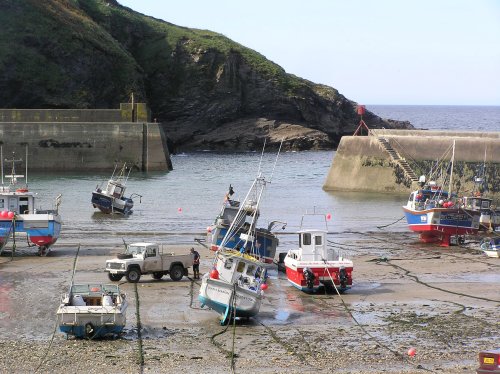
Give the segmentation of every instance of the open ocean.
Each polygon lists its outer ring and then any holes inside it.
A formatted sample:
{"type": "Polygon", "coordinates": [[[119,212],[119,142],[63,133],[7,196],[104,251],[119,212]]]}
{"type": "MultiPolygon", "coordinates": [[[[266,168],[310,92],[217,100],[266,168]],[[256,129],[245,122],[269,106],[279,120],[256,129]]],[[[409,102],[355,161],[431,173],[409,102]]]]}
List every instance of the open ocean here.
{"type": "MultiPolygon", "coordinates": [[[[118,243],[122,241],[148,240],[193,245],[195,237],[201,238],[220,210],[224,195],[231,183],[236,192],[235,198],[243,199],[258,171],[261,152],[249,153],[221,153],[200,151],[172,156],[174,171],[159,173],[132,173],[129,177],[127,194],[136,193],[143,195],[141,202],[136,197],[133,214],[128,217],[110,216],[95,212],[90,202],[92,192],[98,184],[105,183],[112,171],[107,174],[29,174],[30,189],[39,193],[39,204],[45,207],[50,206],[57,194],[62,193],[63,201],[60,208],[64,222],[59,243],[95,242],[96,245],[118,243]]],[[[388,225],[404,216],[401,208],[407,196],[384,194],[325,192],[322,188],[335,152],[331,151],[307,152],[285,152],[279,156],[273,173],[276,154],[265,153],[261,166],[264,175],[273,181],[268,185],[261,204],[261,215],[258,226],[267,227],[268,222],[275,220],[287,222],[287,226],[280,238],[280,251],[295,243],[296,235],[289,235],[299,229],[302,215],[314,211],[332,215],[327,228],[339,236],[350,235],[381,230],[376,226],[388,225]]],[[[366,105],[367,109],[382,117],[410,121],[415,127],[436,130],[500,131],[500,107],[458,106],[375,106],[366,105]]],[[[393,232],[409,232],[403,220],[384,229],[393,232]]]]}

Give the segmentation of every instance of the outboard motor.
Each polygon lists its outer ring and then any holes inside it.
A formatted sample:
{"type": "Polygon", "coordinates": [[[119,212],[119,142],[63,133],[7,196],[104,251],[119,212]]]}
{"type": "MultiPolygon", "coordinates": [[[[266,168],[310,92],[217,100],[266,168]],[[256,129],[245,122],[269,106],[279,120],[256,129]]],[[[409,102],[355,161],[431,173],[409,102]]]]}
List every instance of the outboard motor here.
{"type": "Polygon", "coordinates": [[[341,267],[339,271],[339,279],[341,288],[343,289],[347,288],[347,284],[348,278],[346,270],[344,267],[341,267]]]}
{"type": "Polygon", "coordinates": [[[303,269],[303,271],[304,277],[306,281],[307,287],[308,288],[312,289],[314,286],[314,282],[315,276],[313,272],[308,268],[307,267],[303,269]]]}

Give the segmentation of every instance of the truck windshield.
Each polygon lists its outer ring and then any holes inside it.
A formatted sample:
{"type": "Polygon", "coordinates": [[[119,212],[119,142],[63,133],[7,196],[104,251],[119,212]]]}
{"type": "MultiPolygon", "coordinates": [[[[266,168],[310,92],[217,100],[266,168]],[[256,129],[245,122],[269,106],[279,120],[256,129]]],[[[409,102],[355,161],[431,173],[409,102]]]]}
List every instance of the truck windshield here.
{"type": "Polygon", "coordinates": [[[134,255],[135,254],[142,254],[144,250],[144,247],[138,246],[128,245],[125,253],[128,254],[134,255]]]}

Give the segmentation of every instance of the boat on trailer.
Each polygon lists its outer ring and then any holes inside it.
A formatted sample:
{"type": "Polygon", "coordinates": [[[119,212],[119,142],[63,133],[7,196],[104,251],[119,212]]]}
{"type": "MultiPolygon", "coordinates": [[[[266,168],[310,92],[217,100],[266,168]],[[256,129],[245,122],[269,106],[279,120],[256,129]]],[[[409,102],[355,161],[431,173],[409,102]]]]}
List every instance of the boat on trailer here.
{"type": "Polygon", "coordinates": [[[98,185],[92,195],[91,202],[94,208],[98,209],[102,212],[108,214],[118,214],[127,215],[131,214],[134,204],[133,197],[136,196],[140,198],[143,197],[141,195],[134,193],[128,197],[125,197],[126,185],[131,169],[127,169],[125,162],[117,174],[116,171],[116,166],[111,177],[108,181],[105,189],[103,189],[98,185]]]}
{"type": "Polygon", "coordinates": [[[119,335],[124,329],[126,322],[126,311],[128,304],[126,295],[120,291],[118,285],[108,284],[93,284],[74,284],[70,286],[69,292],[62,295],[61,303],[57,311],[57,321],[60,331],[77,338],[93,339],[119,335]]]}
{"type": "Polygon", "coordinates": [[[1,254],[10,239],[14,240],[19,233],[24,233],[27,237],[28,243],[38,247],[38,253],[41,255],[46,255],[51,245],[55,243],[59,237],[62,224],[62,220],[58,210],[61,203],[61,194],[56,197],[53,209],[44,209],[37,207],[38,201],[36,194],[28,189],[28,172],[26,160],[26,171],[24,175],[16,175],[15,164],[23,159],[16,160],[13,154],[12,160],[4,160],[11,164],[11,174],[4,176],[3,157],[2,151],[1,162],[2,185],[0,188],[0,252],[1,254]],[[9,185],[4,185],[4,177],[10,180],[9,185]],[[19,182],[20,178],[24,178],[24,184],[19,182]]]}
{"type": "MultiPolygon", "coordinates": [[[[353,261],[344,257],[342,252],[327,246],[327,230],[305,228],[304,223],[304,218],[310,216],[322,216],[318,214],[310,214],[302,217],[301,228],[298,232],[299,245],[297,249],[292,249],[287,252],[284,261],[287,279],[292,285],[300,290],[308,293],[317,292],[320,290],[324,290],[328,292],[336,291],[343,293],[352,287],[353,261]]],[[[325,227],[327,227],[326,216],[324,216],[325,227]]]]}

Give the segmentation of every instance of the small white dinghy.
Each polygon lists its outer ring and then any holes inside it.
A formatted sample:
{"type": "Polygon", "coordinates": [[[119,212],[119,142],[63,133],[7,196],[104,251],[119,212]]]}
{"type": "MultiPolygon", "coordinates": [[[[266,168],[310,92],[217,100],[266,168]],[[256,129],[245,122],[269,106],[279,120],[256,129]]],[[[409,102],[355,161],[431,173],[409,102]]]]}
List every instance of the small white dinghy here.
{"type": "Polygon", "coordinates": [[[115,336],[121,333],[126,323],[126,310],[128,305],[125,294],[121,293],[118,285],[106,284],[74,284],[70,287],[70,291],[62,296],[62,300],[57,312],[57,320],[61,332],[80,338],[92,339],[110,336],[115,336]]]}
{"type": "Polygon", "coordinates": [[[496,237],[498,238],[486,238],[481,241],[480,245],[480,249],[489,257],[495,258],[499,258],[500,256],[500,237],[496,237]]]}

